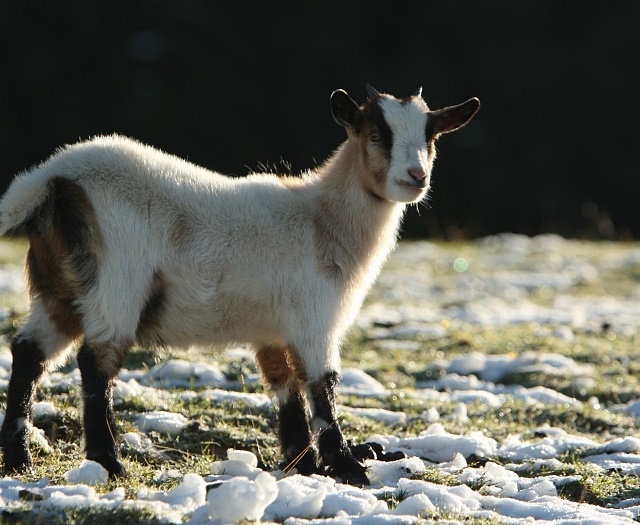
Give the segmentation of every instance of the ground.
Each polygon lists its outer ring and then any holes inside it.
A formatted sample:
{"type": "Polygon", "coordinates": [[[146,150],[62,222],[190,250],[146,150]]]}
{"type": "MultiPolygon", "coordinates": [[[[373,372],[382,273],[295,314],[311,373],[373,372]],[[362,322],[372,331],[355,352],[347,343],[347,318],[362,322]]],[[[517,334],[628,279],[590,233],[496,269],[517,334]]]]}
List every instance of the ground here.
{"type": "MultiPolygon", "coordinates": [[[[391,523],[539,523],[543,524],[634,523],[640,509],[640,386],[638,376],[640,345],[640,244],[579,242],[553,236],[527,237],[506,234],[460,244],[421,242],[401,243],[385,267],[343,349],[343,380],[339,402],[344,433],[356,443],[375,442],[407,456],[395,462],[368,461],[371,486],[362,490],[324,478],[282,473],[275,432],[276,408],[260,382],[251,353],[241,346],[214,352],[164,352],[161,356],[139,347],[131,353],[115,390],[122,453],[130,478],[107,483],[96,464],[82,462],[78,369],[73,359],[48,377],[38,390],[32,435],[35,469],[26,475],[0,478],[0,523],[183,523],[201,524],[258,520],[294,523],[386,524],[391,523]]],[[[0,240],[0,420],[11,366],[8,339],[26,311],[21,269],[25,243],[0,240]]]]}

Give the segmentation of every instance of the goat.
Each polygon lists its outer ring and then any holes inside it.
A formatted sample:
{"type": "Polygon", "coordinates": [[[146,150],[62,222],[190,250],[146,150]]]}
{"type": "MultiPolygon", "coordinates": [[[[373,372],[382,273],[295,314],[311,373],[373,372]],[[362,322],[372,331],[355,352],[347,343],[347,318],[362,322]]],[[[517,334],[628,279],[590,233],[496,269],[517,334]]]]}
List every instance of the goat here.
{"type": "Polygon", "coordinates": [[[133,343],[151,347],[213,346],[246,341],[253,347],[262,376],[278,399],[278,436],[285,461],[295,461],[299,473],[325,472],[353,484],[367,484],[366,468],[354,456],[337,422],[336,399],[340,368],[339,343],[356,317],[365,295],[394,246],[406,205],[421,201],[428,191],[437,137],[466,125],[480,107],[478,98],[432,112],[418,91],[402,100],[368,87],[368,98],[361,107],[342,90],[333,91],[330,101],[333,118],[347,130],[347,140],[316,170],[295,178],[256,173],[244,178],[228,178],[119,135],[103,136],[62,148],[41,165],[16,177],[0,202],[0,235],[25,231],[30,243],[26,263],[31,309],[11,343],[13,362],[5,418],[0,434],[6,471],[24,471],[32,466],[28,440],[34,390],[41,375],[66,355],[67,349],[77,343],[84,404],[84,437],[86,457],[103,465],[113,478],[126,475],[114,438],[113,383],[133,343]]]}

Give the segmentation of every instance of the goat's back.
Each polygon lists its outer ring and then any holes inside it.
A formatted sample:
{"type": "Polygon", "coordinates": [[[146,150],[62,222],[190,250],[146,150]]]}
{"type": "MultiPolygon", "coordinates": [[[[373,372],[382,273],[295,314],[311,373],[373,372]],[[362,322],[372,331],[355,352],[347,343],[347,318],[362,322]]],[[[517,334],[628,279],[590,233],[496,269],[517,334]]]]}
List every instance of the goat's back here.
{"type": "Polygon", "coordinates": [[[0,202],[3,231],[9,231],[25,223],[46,203],[58,180],[69,181],[83,190],[92,209],[92,220],[100,242],[93,255],[97,260],[97,277],[93,286],[76,299],[85,319],[85,327],[97,338],[107,340],[115,337],[142,338],[165,344],[215,343],[275,336],[261,332],[278,330],[289,304],[300,299],[294,290],[308,290],[311,296],[317,286],[313,236],[313,207],[309,189],[303,183],[292,189],[273,176],[259,174],[237,180],[212,172],[129,139],[117,136],[109,136],[66,147],[37,168],[18,177],[0,202]],[[164,322],[141,329],[142,313],[158,285],[163,287],[164,322]]]}

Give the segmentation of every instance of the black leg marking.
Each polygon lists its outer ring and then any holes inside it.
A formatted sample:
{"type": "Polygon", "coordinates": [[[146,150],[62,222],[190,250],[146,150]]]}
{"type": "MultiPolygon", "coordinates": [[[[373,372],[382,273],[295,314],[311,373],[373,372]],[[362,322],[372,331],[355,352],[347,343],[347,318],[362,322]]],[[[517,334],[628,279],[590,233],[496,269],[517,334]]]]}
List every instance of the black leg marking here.
{"type": "Polygon", "coordinates": [[[84,428],[86,455],[87,459],[98,462],[107,469],[111,477],[125,477],[126,473],[124,467],[120,461],[119,454],[115,444],[116,428],[113,406],[113,381],[124,360],[125,353],[116,348],[110,349],[85,343],[80,349],[77,360],[81,372],[84,401],[84,428]],[[105,352],[110,352],[110,363],[107,367],[98,357],[104,358],[105,352]],[[117,363],[112,362],[117,358],[117,363]]]}
{"type": "Polygon", "coordinates": [[[32,460],[28,445],[29,429],[32,412],[32,403],[37,381],[45,371],[45,355],[34,340],[17,338],[11,345],[11,350],[13,358],[12,371],[8,389],[7,404],[4,422],[0,431],[0,444],[4,450],[4,460],[5,470],[9,472],[14,471],[20,472],[32,466],[32,460]]]}
{"type": "Polygon", "coordinates": [[[312,443],[312,435],[309,423],[306,400],[302,393],[297,389],[290,391],[286,401],[280,403],[278,418],[278,430],[282,453],[285,458],[285,469],[289,470],[295,468],[302,474],[306,475],[319,472],[318,460],[315,448],[312,443]]]}
{"type": "Polygon", "coordinates": [[[366,468],[355,459],[338,425],[336,409],[336,391],[340,376],[335,372],[330,372],[325,375],[323,379],[310,385],[313,407],[312,427],[318,434],[318,442],[320,455],[324,464],[332,475],[341,478],[343,482],[355,485],[368,485],[369,481],[366,475],[366,468]]]}

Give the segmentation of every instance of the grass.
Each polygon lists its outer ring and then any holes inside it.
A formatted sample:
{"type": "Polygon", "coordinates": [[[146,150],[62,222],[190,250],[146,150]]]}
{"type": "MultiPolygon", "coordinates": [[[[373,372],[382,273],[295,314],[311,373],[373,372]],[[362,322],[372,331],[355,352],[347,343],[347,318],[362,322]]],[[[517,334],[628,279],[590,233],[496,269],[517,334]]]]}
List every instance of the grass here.
{"type": "Polygon", "coordinates": [[[39,525],[43,524],[52,525],[78,525],[91,523],[93,525],[112,525],[116,523],[127,523],[127,525],[153,525],[166,523],[161,516],[157,516],[151,511],[141,506],[126,508],[107,509],[85,508],[67,508],[61,511],[49,512],[40,509],[36,512],[26,504],[24,508],[18,509],[5,510],[0,513],[0,525],[39,525]]]}
{"type": "MultiPolygon", "coordinates": [[[[457,435],[476,430],[500,442],[513,434],[534,442],[543,438],[535,430],[547,424],[601,443],[619,436],[638,435],[638,419],[613,410],[615,405],[640,398],[640,335],[617,329],[615,323],[575,331],[571,339],[557,333],[557,326],[532,323],[490,328],[442,320],[443,335],[437,338],[419,334],[403,339],[403,344],[378,338],[375,331],[354,329],[343,346],[343,366],[363,369],[393,392],[384,398],[341,396],[338,402],[347,406],[377,408],[406,412],[407,422],[391,426],[363,417],[345,415],[341,421],[346,435],[355,442],[362,442],[375,433],[414,437],[429,427],[421,414],[435,404],[446,430],[457,435]],[[525,352],[554,353],[574,359],[578,364],[592,366],[593,373],[585,380],[567,375],[555,375],[534,370],[512,374],[502,379],[505,385],[543,386],[584,402],[580,405],[529,404],[513,399],[496,408],[478,402],[467,405],[468,422],[447,418],[456,412],[457,403],[427,401],[411,394],[416,385],[443,377],[442,361],[475,351],[488,355],[520,355],[525,352]]],[[[180,481],[174,477],[159,482],[157,472],[162,469],[207,475],[212,461],[226,458],[227,448],[247,449],[256,453],[263,468],[275,469],[281,460],[275,432],[276,409],[257,409],[241,402],[220,404],[199,400],[184,401],[175,395],[164,401],[163,409],[184,414],[192,424],[177,438],[155,432],[147,435],[149,447],[143,452],[122,444],[123,461],[129,473],[128,479],[95,488],[101,494],[123,486],[128,498],[135,498],[140,489],[167,491],[180,481]]],[[[54,452],[34,449],[34,470],[16,478],[29,483],[47,476],[52,484],[64,483],[63,474],[82,461],[80,395],[76,388],[38,388],[36,400],[55,400],[56,414],[36,419],[35,425],[43,430],[54,452]]],[[[529,474],[533,476],[574,476],[557,490],[562,498],[606,507],[627,499],[640,498],[640,477],[595,469],[580,461],[580,451],[560,456],[560,467],[529,474]]],[[[640,284],[640,264],[630,264],[621,275],[615,261],[624,256],[625,245],[578,243],[569,243],[572,259],[601,269],[596,280],[578,280],[567,293],[583,296],[628,298],[640,284]]],[[[95,523],[159,523],[158,517],[143,508],[127,507],[116,510],[70,509],[52,516],[32,512],[33,505],[26,500],[21,508],[6,510],[0,515],[0,523],[41,523],[56,524],[95,523]]],[[[139,347],[129,354],[125,367],[129,369],[147,369],[164,360],[174,358],[206,361],[220,367],[228,379],[239,380],[257,372],[253,361],[219,354],[165,351],[162,356],[139,347]]],[[[119,432],[138,431],[135,422],[139,414],[152,408],[147,400],[133,397],[116,407],[119,432]]],[[[430,263],[464,256],[473,265],[482,248],[473,243],[439,246],[436,254],[427,258],[430,263]]],[[[474,525],[488,525],[498,521],[439,513],[423,516],[425,523],[453,521],[474,525]]],[[[429,467],[415,478],[443,485],[460,484],[455,476],[429,467]]],[[[26,246],[2,241],[0,264],[20,260],[26,246]]],[[[18,308],[0,321],[0,334],[10,338],[25,310],[18,308]]],[[[384,286],[374,289],[370,301],[383,300],[393,311],[393,305],[413,300],[409,286],[402,300],[384,294],[384,286]]],[[[439,290],[451,288],[456,278],[450,266],[444,274],[432,272],[432,287],[439,290]]],[[[391,281],[409,273],[396,259],[391,260],[382,281],[391,281]]],[[[510,269],[514,271],[527,271],[546,260],[542,251],[510,269]]],[[[528,300],[545,305],[550,298],[536,289],[528,291],[528,300]]],[[[381,497],[394,507],[402,498],[389,493],[381,497]]],[[[246,386],[246,391],[265,392],[259,383],[246,386]]],[[[3,297],[0,304],[19,302],[16,298],[3,297]]],[[[0,390],[0,406],[6,403],[6,390],[0,390]]],[[[475,481],[474,490],[482,490],[482,481],[475,481]]],[[[492,256],[490,247],[482,257],[492,256]]]]}

